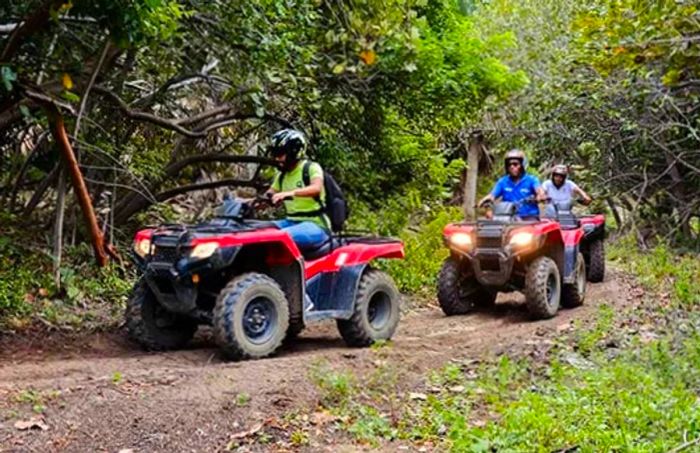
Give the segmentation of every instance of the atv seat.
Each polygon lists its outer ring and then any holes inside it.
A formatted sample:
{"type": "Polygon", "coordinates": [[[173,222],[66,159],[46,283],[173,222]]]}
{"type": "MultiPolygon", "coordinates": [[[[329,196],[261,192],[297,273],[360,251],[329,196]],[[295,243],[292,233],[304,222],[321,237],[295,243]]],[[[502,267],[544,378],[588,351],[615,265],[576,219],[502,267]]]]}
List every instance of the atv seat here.
{"type": "Polygon", "coordinates": [[[330,239],[318,246],[300,248],[300,252],[301,252],[304,259],[308,261],[317,259],[322,257],[328,254],[333,250],[338,247],[342,245],[341,240],[336,237],[331,237],[330,239]]]}

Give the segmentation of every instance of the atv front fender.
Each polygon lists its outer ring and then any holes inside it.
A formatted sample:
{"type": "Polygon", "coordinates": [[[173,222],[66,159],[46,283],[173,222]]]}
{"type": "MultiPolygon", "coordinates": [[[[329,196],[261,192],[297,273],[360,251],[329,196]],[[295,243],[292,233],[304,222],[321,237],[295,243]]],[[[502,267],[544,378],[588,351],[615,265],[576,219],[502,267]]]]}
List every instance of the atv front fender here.
{"type": "Polygon", "coordinates": [[[576,269],[576,264],[579,251],[579,245],[566,245],[564,251],[564,265],[563,282],[566,284],[574,284],[576,281],[576,277],[575,273],[576,269]]]}

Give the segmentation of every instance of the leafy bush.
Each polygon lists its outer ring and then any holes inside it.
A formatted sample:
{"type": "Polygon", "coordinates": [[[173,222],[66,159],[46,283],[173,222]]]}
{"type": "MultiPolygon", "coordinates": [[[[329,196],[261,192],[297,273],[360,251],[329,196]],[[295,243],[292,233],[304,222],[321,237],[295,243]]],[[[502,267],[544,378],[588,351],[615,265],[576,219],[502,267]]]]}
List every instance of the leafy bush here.
{"type": "Polygon", "coordinates": [[[120,313],[131,285],[130,276],[117,267],[99,269],[95,267],[90,246],[84,245],[66,248],[64,264],[60,270],[61,288],[57,288],[53,276],[53,265],[51,257],[38,251],[27,243],[26,238],[30,236],[35,238],[43,235],[39,232],[22,230],[17,226],[12,226],[13,219],[8,219],[0,231],[0,324],[10,323],[17,328],[24,326],[34,317],[40,317],[46,322],[60,325],[67,324],[78,326],[96,316],[95,310],[106,307],[111,316],[120,313]]]}
{"type": "Polygon", "coordinates": [[[461,217],[461,211],[456,208],[443,208],[435,213],[430,219],[421,224],[418,231],[406,230],[399,237],[404,241],[406,256],[404,260],[391,260],[386,263],[386,268],[394,278],[401,290],[412,293],[421,293],[433,294],[438,274],[443,261],[448,255],[448,251],[443,242],[443,229],[446,224],[455,221],[461,217]]]}
{"type": "Polygon", "coordinates": [[[433,209],[421,203],[420,197],[414,192],[402,197],[389,200],[383,209],[373,212],[367,205],[354,203],[351,227],[399,237],[404,242],[406,257],[402,260],[388,260],[381,265],[389,272],[395,280],[400,290],[405,292],[431,294],[441,265],[448,252],[443,243],[442,231],[445,225],[462,218],[461,209],[454,207],[437,207],[433,209]],[[413,220],[407,213],[414,212],[413,220]]]}

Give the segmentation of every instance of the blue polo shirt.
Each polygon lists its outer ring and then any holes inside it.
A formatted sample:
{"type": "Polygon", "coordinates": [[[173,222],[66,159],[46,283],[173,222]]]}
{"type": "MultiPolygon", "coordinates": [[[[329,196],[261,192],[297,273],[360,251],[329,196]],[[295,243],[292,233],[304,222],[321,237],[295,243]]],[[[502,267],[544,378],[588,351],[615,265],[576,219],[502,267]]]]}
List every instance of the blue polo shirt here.
{"type": "MultiPolygon", "coordinates": [[[[540,187],[540,183],[537,177],[526,173],[516,182],[508,175],[501,177],[497,182],[491,193],[494,198],[500,198],[506,202],[518,202],[522,200],[536,195],[536,189],[540,187]]],[[[530,216],[539,216],[539,209],[536,203],[528,203],[520,206],[518,213],[519,217],[530,216]]]]}

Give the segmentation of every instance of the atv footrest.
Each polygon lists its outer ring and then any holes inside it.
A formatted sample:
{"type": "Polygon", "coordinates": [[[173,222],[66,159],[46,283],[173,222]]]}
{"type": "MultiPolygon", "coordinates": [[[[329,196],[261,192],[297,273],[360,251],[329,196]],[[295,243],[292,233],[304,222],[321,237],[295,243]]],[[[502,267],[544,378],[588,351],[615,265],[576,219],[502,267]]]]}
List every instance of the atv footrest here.
{"type": "Polygon", "coordinates": [[[318,321],[326,319],[349,319],[352,315],[352,310],[317,310],[319,311],[312,310],[304,314],[305,321],[318,321]]]}

